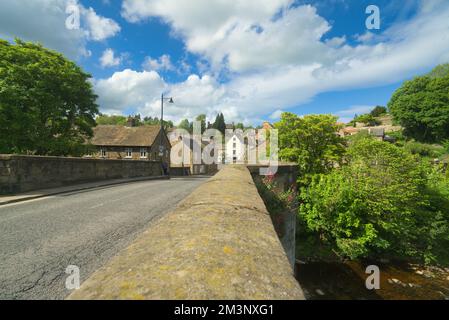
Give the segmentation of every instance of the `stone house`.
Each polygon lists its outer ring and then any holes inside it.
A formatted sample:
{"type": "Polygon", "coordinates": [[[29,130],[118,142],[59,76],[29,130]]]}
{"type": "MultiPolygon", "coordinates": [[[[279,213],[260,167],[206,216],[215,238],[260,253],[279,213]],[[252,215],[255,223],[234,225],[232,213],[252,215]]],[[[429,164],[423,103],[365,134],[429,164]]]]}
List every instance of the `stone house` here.
{"type": "Polygon", "coordinates": [[[94,158],[107,159],[142,160],[161,160],[168,168],[170,163],[170,155],[171,145],[164,130],[159,125],[149,126],[138,126],[138,127],[114,125],[99,125],[93,129],[94,135],[89,143],[96,147],[96,152],[89,156],[94,158]]]}
{"type": "MultiPolygon", "coordinates": [[[[182,139],[178,137],[177,140],[175,135],[169,135],[173,152],[172,157],[174,156],[178,159],[182,161],[182,163],[171,163],[170,172],[176,175],[208,175],[215,174],[218,170],[219,157],[218,155],[213,164],[207,164],[201,159],[197,161],[202,163],[195,163],[194,156],[194,150],[200,150],[200,156],[210,142],[202,140],[200,145],[193,138],[182,139]]],[[[212,158],[215,155],[211,154],[212,158]]]]}

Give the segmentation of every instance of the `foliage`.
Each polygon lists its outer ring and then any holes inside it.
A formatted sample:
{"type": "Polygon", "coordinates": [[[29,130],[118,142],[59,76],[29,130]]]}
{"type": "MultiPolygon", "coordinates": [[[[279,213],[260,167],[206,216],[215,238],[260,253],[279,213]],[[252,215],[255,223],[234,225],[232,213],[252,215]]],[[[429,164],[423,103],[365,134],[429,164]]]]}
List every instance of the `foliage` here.
{"type": "Polygon", "coordinates": [[[195,119],[195,121],[197,121],[201,123],[201,133],[203,133],[206,129],[206,115],[204,114],[200,114],[202,115],[198,115],[195,119]]]}
{"type": "Polygon", "coordinates": [[[84,143],[93,133],[92,128],[95,124],[95,116],[98,112],[98,108],[90,80],[91,76],[83,71],[74,63],[66,59],[63,55],[45,48],[40,45],[23,41],[16,39],[16,45],[0,39],[0,153],[29,153],[43,155],[80,155],[85,147],[84,143]]]}
{"type": "Polygon", "coordinates": [[[275,124],[275,128],[279,130],[279,138],[280,158],[285,161],[294,162],[298,164],[299,168],[299,179],[298,181],[300,185],[307,185],[312,175],[320,173],[327,173],[336,165],[341,162],[342,157],[345,151],[345,140],[336,134],[341,127],[337,123],[337,118],[331,115],[309,115],[301,117],[291,113],[283,113],[280,122],[275,124]]]}
{"type": "Polygon", "coordinates": [[[192,133],[193,129],[193,124],[188,121],[190,120],[186,119],[184,119],[178,124],[177,128],[186,130],[187,131],[191,133],[192,133]]]}
{"type": "Polygon", "coordinates": [[[258,189],[259,193],[264,201],[268,211],[274,215],[281,213],[290,212],[295,212],[297,208],[296,190],[292,187],[285,191],[281,189],[275,181],[275,175],[269,175],[260,180],[256,180],[256,185],[258,189]]]}
{"type": "Polygon", "coordinates": [[[381,255],[393,255],[397,257],[420,257],[428,262],[437,260],[442,243],[447,243],[449,217],[447,212],[448,196],[441,193],[442,186],[429,188],[429,167],[421,162],[418,157],[397,146],[369,138],[357,140],[350,144],[346,160],[346,164],[328,174],[315,175],[307,188],[303,188],[300,198],[300,216],[309,229],[320,234],[321,239],[332,245],[338,253],[350,258],[365,257],[375,257],[381,255]]]}
{"type": "Polygon", "coordinates": [[[368,126],[376,126],[381,124],[382,123],[371,114],[365,114],[357,116],[356,116],[349,124],[355,127],[356,123],[363,123],[367,125],[368,126]]]}
{"type": "Polygon", "coordinates": [[[238,129],[245,130],[245,127],[243,123],[238,123],[235,125],[235,129],[238,129]]]}
{"type": "MultiPolygon", "coordinates": [[[[142,124],[145,125],[160,125],[161,123],[160,119],[158,117],[154,117],[148,116],[146,117],[144,117],[142,124]]],[[[165,128],[173,128],[174,126],[173,122],[169,120],[163,120],[164,129],[165,128]]],[[[140,121],[140,115],[138,115],[139,119],[140,121]]]]}
{"type": "Polygon", "coordinates": [[[383,115],[387,114],[387,108],[383,106],[376,106],[370,113],[371,116],[374,117],[379,117],[383,115]]]}
{"type": "Polygon", "coordinates": [[[410,81],[405,82],[393,95],[388,105],[390,112],[399,123],[405,128],[404,133],[407,136],[421,142],[439,142],[445,139],[449,138],[449,72],[446,72],[447,66],[439,66],[432,71],[429,75],[418,77],[410,81]]]}
{"type": "Polygon", "coordinates": [[[225,118],[224,120],[224,115],[221,113],[219,113],[216,117],[215,121],[212,126],[215,129],[219,130],[224,136],[226,128],[225,118]]]}
{"type": "Polygon", "coordinates": [[[427,144],[414,141],[407,141],[404,145],[405,150],[409,151],[410,153],[418,155],[422,157],[430,158],[434,159],[438,158],[444,154],[446,150],[442,146],[436,145],[427,144]]]}
{"type": "Polygon", "coordinates": [[[116,115],[112,115],[100,114],[96,119],[96,123],[99,125],[126,125],[127,121],[127,117],[123,116],[116,115]]]}
{"type": "MultiPolygon", "coordinates": [[[[96,119],[96,123],[99,125],[119,125],[123,126],[128,124],[128,119],[132,118],[134,126],[155,125],[160,125],[160,121],[158,117],[152,118],[154,117],[146,117],[142,120],[140,113],[133,116],[126,117],[119,115],[114,115],[100,114],[96,119]]],[[[164,121],[164,128],[173,128],[173,121],[164,121]]]]}

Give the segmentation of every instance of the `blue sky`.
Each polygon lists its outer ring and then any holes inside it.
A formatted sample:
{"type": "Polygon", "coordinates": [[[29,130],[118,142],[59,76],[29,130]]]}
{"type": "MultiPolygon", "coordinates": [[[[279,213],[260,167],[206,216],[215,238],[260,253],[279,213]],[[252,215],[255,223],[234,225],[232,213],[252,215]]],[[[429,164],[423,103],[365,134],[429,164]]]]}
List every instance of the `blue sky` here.
{"type": "Polygon", "coordinates": [[[102,112],[118,114],[140,113],[145,116],[159,116],[159,97],[162,92],[173,95],[176,103],[168,107],[167,118],[176,122],[183,118],[192,118],[204,112],[212,120],[217,112],[223,112],[228,120],[256,124],[264,120],[276,121],[282,111],[290,111],[301,115],[313,113],[332,113],[347,121],[377,105],[386,105],[393,92],[406,80],[428,71],[439,63],[449,62],[449,3],[443,0],[379,0],[371,1],[349,0],[149,0],[36,0],[28,2],[4,0],[0,3],[0,37],[9,40],[16,36],[27,40],[36,41],[63,53],[80,64],[92,76],[102,112]],[[380,30],[368,30],[365,23],[369,15],[365,11],[369,5],[376,5],[380,10],[380,30]],[[65,12],[69,6],[77,7],[80,14],[80,28],[67,28],[66,21],[73,11],[65,12]]]}

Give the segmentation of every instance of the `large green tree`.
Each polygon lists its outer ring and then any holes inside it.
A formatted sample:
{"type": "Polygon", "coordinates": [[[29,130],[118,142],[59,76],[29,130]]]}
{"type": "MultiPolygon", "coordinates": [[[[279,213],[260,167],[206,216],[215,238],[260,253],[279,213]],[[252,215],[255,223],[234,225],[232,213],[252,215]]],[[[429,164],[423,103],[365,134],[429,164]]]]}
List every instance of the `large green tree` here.
{"type": "MultiPolygon", "coordinates": [[[[437,178],[428,176],[429,166],[420,162],[419,158],[394,145],[376,140],[368,136],[352,141],[344,165],[328,174],[316,175],[308,188],[303,189],[301,196],[300,216],[309,229],[320,234],[321,238],[331,245],[344,256],[352,258],[363,257],[376,257],[388,254],[394,257],[420,257],[430,261],[435,259],[435,255],[449,244],[449,216],[447,212],[448,199],[438,191],[437,178]]],[[[441,175],[441,185],[447,185],[441,175]]]]}
{"type": "Polygon", "coordinates": [[[422,142],[438,142],[449,138],[449,65],[437,66],[429,75],[422,76],[406,82],[394,93],[388,105],[389,110],[396,120],[405,128],[404,135],[422,142]]]}
{"type": "Polygon", "coordinates": [[[90,76],[74,63],[66,59],[63,55],[45,48],[37,44],[16,40],[16,45],[0,39],[0,153],[31,153],[43,155],[78,155],[83,153],[85,139],[93,135],[92,128],[95,124],[95,116],[98,112],[97,98],[93,91],[90,76]]]}
{"type": "Polygon", "coordinates": [[[307,185],[312,175],[320,173],[328,173],[334,166],[340,162],[345,151],[345,140],[336,134],[341,127],[337,122],[337,118],[331,115],[308,115],[303,117],[290,113],[283,113],[279,122],[275,124],[275,128],[279,130],[279,138],[280,158],[283,160],[297,163],[299,167],[299,182],[303,185],[307,185]]]}

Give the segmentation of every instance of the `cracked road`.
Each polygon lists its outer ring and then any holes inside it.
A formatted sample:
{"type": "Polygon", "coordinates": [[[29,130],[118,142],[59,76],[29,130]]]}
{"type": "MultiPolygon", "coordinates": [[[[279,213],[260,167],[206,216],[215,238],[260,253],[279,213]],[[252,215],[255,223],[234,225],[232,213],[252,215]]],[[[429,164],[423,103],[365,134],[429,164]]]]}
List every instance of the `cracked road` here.
{"type": "Polygon", "coordinates": [[[190,177],[167,180],[144,181],[75,192],[14,204],[0,206],[0,299],[63,299],[71,292],[64,287],[68,274],[64,273],[69,264],[80,267],[81,284],[90,275],[121,250],[127,247],[134,239],[157,219],[173,209],[183,199],[208,178],[190,177]]]}

